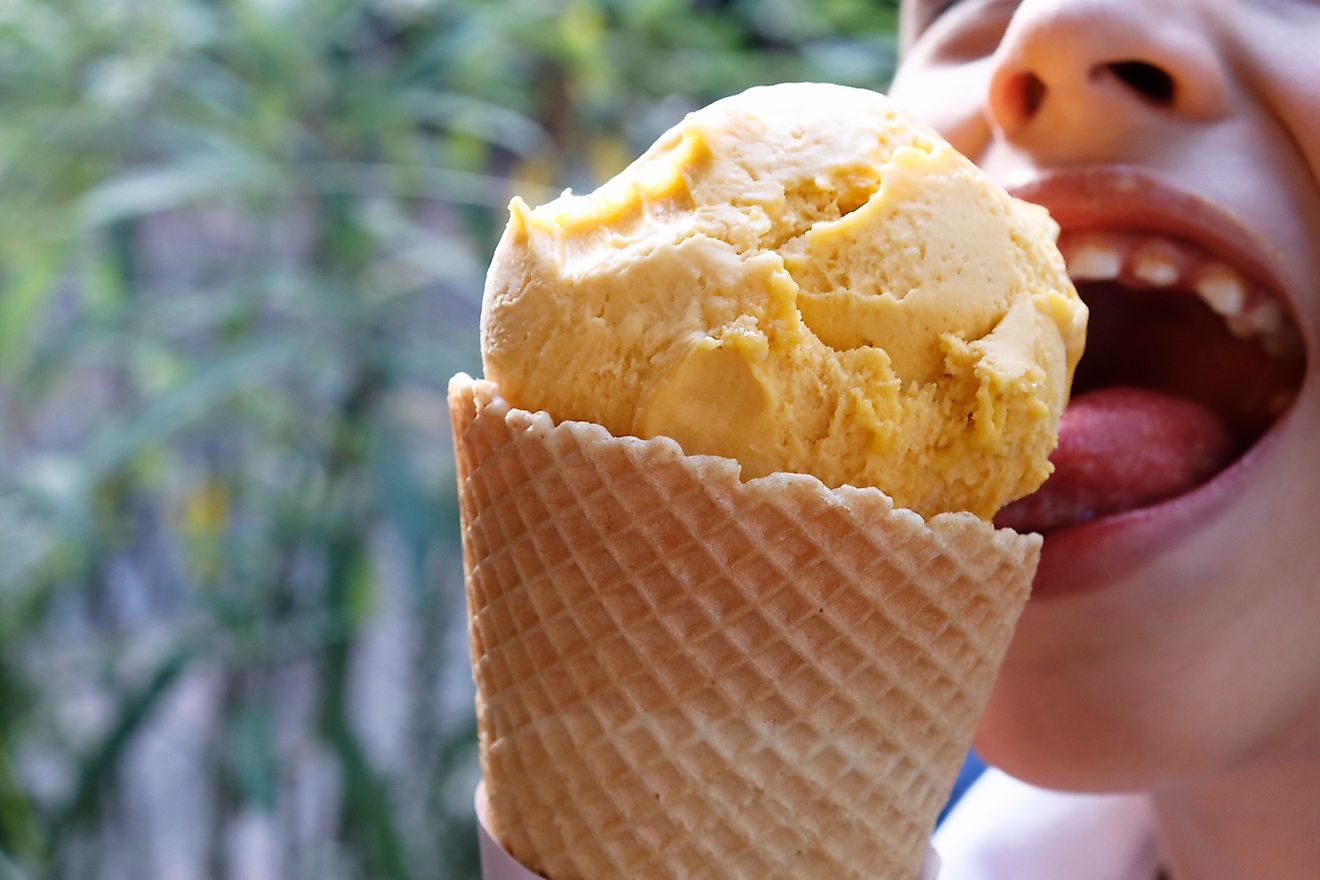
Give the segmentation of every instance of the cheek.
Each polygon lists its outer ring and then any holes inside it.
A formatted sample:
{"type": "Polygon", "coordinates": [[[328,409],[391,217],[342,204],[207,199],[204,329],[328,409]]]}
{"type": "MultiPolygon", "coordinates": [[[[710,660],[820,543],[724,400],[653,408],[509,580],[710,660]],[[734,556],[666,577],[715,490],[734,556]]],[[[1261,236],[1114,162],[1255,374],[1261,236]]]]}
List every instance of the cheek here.
{"type": "Polygon", "coordinates": [[[1320,53],[1314,51],[1315,35],[1320,29],[1320,4],[1297,4],[1292,17],[1273,15],[1239,17],[1235,22],[1236,52],[1244,77],[1263,106],[1288,129],[1290,138],[1305,158],[1311,173],[1313,192],[1320,192],[1320,90],[1314,85],[1320,81],[1320,53]]]}
{"type": "Polygon", "coordinates": [[[1100,792],[1148,789],[1202,773],[1208,767],[1224,763],[1220,750],[1229,750],[1205,724],[1220,724],[1223,720],[1188,710],[1187,695],[1202,692],[1193,672],[1177,677],[1162,676],[1117,656],[1096,657],[1084,665],[1075,664],[1076,657],[1061,657],[1058,666],[1025,668],[1012,660],[1012,648],[1009,662],[1003,670],[977,732],[975,747],[987,761],[1032,784],[1066,790],[1100,792]]]}
{"type": "Polygon", "coordinates": [[[890,96],[923,121],[934,128],[958,150],[974,160],[985,150],[991,140],[991,131],[985,112],[985,102],[992,70],[992,59],[988,57],[971,62],[952,64],[931,62],[919,55],[913,55],[901,65],[889,92],[890,96]]]}
{"type": "Polygon", "coordinates": [[[978,731],[975,746],[986,760],[1025,781],[1050,788],[1086,791],[1111,791],[1146,788],[1167,768],[1177,748],[1167,734],[1155,735],[1177,720],[1167,698],[1175,682],[1154,672],[1147,636],[1121,625],[1094,601],[1068,608],[1063,603],[1029,606],[1018,628],[978,731]]]}

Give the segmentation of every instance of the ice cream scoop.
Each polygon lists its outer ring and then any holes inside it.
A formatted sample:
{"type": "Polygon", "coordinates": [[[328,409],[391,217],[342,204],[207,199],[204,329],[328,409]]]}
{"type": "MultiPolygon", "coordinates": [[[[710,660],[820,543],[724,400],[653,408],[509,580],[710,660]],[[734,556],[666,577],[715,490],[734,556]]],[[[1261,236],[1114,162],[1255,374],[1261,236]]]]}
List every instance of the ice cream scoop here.
{"type": "Polygon", "coordinates": [[[966,510],[985,518],[1044,482],[1074,367],[1082,352],[1087,315],[1054,244],[1058,229],[1043,209],[1014,199],[931,131],[878,93],[824,84],[789,84],[749,90],[690,114],[624,171],[590,195],[566,194],[534,210],[517,198],[488,275],[482,320],[484,370],[512,405],[601,425],[616,436],[673,437],[686,453],[736,458],[746,479],[778,472],[812,473],[829,486],[874,486],[923,516],[966,510]]]}

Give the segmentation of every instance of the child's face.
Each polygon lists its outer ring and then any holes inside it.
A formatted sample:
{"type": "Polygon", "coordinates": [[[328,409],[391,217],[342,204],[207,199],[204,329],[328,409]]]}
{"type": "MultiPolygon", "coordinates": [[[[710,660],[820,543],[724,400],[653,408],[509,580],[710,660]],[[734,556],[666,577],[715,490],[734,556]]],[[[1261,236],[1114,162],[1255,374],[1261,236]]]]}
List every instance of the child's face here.
{"type": "Polygon", "coordinates": [[[1017,523],[1047,533],[1041,572],[977,741],[988,759],[1029,780],[1062,788],[1159,788],[1283,756],[1320,753],[1320,179],[1320,5],[1312,0],[961,0],[911,0],[903,5],[906,57],[891,93],[1019,195],[1046,205],[1064,229],[1060,242],[1080,291],[1092,307],[1091,332],[1061,445],[1072,464],[1055,509],[1041,504],[1017,523]]]}

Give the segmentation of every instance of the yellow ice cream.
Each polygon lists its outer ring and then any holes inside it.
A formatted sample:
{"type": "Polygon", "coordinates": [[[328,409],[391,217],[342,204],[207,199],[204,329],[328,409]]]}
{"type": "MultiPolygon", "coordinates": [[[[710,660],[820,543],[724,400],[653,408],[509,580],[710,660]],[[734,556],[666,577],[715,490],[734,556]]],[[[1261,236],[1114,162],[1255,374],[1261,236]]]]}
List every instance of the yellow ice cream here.
{"type": "Polygon", "coordinates": [[[791,84],[749,90],[690,114],[618,176],[588,196],[564,196],[533,210],[518,198],[488,275],[482,319],[484,369],[514,406],[597,423],[616,435],[671,436],[688,452],[737,458],[747,479],[781,470],[814,474],[828,485],[875,486],[923,516],[966,509],[988,519],[1006,502],[1034,490],[1045,478],[1074,367],[1083,349],[1086,315],[1054,243],[1058,228],[1043,209],[1012,198],[963,156],[880,94],[831,85],[791,84]]]}

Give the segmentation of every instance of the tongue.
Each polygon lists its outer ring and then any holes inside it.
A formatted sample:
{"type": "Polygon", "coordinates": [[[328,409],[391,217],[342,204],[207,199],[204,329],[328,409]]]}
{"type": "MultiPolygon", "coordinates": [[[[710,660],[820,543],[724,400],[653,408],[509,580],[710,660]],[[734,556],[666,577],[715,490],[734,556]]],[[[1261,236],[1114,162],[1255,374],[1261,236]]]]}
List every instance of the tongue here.
{"type": "Polygon", "coordinates": [[[1225,422],[1210,409],[1187,399],[1144,389],[1112,386],[1075,397],[1061,418],[1058,445],[1051,458],[1056,470],[1039,490],[1006,506],[995,518],[995,525],[1022,531],[1044,531],[1151,504],[1186,492],[1226,466],[1234,450],[1225,422]]]}

